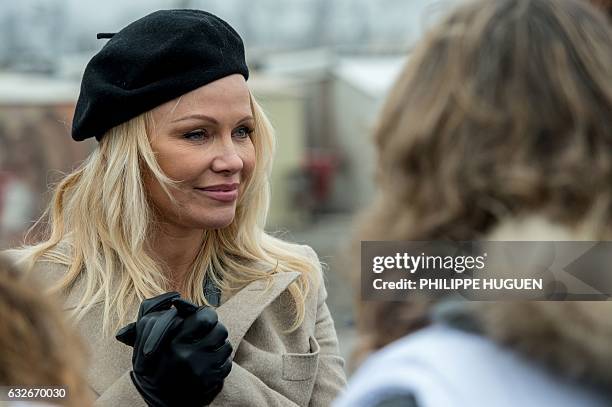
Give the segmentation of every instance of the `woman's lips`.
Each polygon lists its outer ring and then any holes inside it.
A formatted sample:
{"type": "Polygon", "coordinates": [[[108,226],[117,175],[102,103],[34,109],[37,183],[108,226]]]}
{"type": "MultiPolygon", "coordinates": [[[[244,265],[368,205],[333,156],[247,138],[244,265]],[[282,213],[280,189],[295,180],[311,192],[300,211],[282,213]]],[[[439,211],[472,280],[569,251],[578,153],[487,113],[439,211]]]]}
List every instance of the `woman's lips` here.
{"type": "Polygon", "coordinates": [[[238,188],[227,190],[211,190],[200,188],[195,188],[198,192],[204,195],[209,198],[222,202],[232,202],[236,200],[238,196],[238,188]]]}

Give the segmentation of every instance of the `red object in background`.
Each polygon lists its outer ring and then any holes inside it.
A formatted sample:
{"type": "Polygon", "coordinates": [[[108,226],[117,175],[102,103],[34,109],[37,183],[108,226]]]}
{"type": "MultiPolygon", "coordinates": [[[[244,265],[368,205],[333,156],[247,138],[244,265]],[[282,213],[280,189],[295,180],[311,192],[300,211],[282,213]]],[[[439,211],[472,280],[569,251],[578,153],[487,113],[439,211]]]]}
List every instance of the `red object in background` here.
{"type": "Polygon", "coordinates": [[[339,158],[335,153],[316,149],[312,149],[307,152],[303,168],[308,175],[310,193],[313,198],[317,206],[322,206],[329,200],[332,192],[334,176],[339,163],[339,158]]]}

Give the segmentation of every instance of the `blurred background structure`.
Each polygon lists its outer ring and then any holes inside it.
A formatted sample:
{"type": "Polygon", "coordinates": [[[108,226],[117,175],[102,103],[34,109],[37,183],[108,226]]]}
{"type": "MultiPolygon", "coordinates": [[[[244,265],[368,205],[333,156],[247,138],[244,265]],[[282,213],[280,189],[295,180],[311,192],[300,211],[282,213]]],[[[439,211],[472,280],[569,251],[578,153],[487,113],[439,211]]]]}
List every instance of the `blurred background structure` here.
{"type": "Polygon", "coordinates": [[[79,88],[79,82],[86,63],[104,44],[104,40],[96,40],[96,32],[116,32],[128,23],[157,9],[174,8],[200,8],[216,14],[229,22],[244,38],[252,76],[248,84],[268,114],[276,130],[278,150],[271,182],[273,194],[268,229],[289,239],[311,245],[328,266],[327,279],[330,306],[340,337],[342,354],[349,356],[353,335],[351,312],[353,297],[349,274],[355,273],[343,252],[349,241],[352,216],[372,199],[374,158],[370,137],[380,105],[419,36],[453,0],[259,0],[255,3],[244,0],[83,0],[23,0],[19,2],[4,2],[0,12],[0,247],[14,246],[22,242],[25,230],[39,217],[49,197],[48,187],[80,163],[95,146],[95,142],[76,143],[70,139],[70,123],[79,88]]]}

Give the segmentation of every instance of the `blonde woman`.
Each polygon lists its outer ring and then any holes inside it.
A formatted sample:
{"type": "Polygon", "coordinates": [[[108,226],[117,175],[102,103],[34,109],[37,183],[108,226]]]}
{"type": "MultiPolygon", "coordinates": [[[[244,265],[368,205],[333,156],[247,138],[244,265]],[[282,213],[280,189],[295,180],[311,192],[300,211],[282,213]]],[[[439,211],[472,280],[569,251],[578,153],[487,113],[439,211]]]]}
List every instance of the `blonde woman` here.
{"type": "Polygon", "coordinates": [[[269,199],[268,176],[272,162],[274,142],[271,126],[248,90],[243,44],[237,33],[220,18],[199,10],[163,10],[144,17],[115,34],[99,34],[99,38],[111,38],[86,67],[71,133],[75,141],[95,137],[100,143],[86,161],[58,184],[47,212],[48,234],[40,243],[14,252],[19,264],[63,298],[92,350],[92,365],[89,377],[98,405],[201,405],[211,402],[220,406],[328,406],[344,384],[343,361],[338,355],[337,338],[328,308],[318,258],[310,248],[285,242],[263,232],[269,199]],[[132,348],[114,339],[114,331],[127,324],[117,337],[132,348]]]}
{"type": "MultiPolygon", "coordinates": [[[[583,0],[479,0],[465,2],[434,27],[413,51],[382,112],[375,135],[378,152],[379,201],[368,211],[357,239],[413,241],[452,240],[460,241],[481,240],[517,241],[610,240],[612,231],[612,29],[605,15],[583,0]]],[[[525,406],[612,406],[612,308],[608,302],[459,302],[433,295],[408,294],[403,302],[362,302],[359,313],[361,356],[375,351],[355,375],[336,407],[525,406]]]]}

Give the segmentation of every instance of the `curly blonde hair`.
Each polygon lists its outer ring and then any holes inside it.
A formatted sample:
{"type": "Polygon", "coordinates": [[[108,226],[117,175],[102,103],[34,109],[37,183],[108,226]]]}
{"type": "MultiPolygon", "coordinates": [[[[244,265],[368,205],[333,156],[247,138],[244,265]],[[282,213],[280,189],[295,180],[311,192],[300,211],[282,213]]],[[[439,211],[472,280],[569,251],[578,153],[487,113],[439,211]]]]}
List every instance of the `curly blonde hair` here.
{"type": "MultiPolygon", "coordinates": [[[[380,192],[378,201],[366,212],[357,240],[476,240],[505,218],[530,213],[542,213],[552,221],[572,227],[593,213],[600,229],[595,236],[609,236],[612,212],[612,30],[604,15],[585,2],[566,0],[478,0],[462,5],[430,31],[412,53],[406,66],[386,102],[374,136],[379,155],[377,179],[380,192]]],[[[427,312],[432,298],[416,298],[402,303],[361,303],[362,351],[378,348],[428,323],[427,312]]]]}

